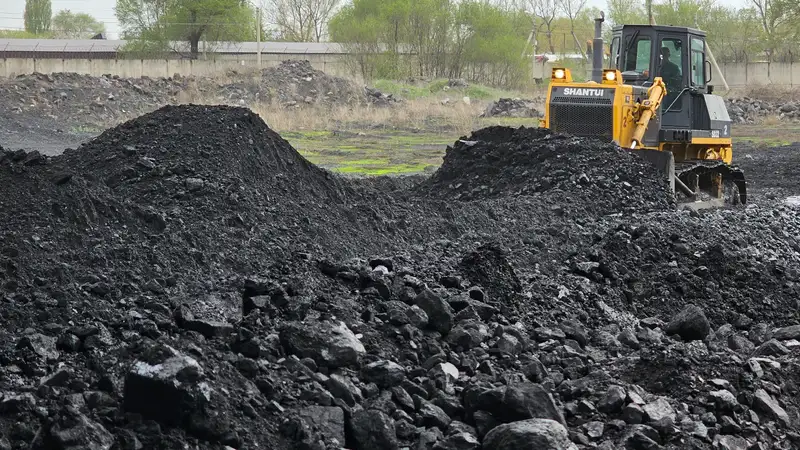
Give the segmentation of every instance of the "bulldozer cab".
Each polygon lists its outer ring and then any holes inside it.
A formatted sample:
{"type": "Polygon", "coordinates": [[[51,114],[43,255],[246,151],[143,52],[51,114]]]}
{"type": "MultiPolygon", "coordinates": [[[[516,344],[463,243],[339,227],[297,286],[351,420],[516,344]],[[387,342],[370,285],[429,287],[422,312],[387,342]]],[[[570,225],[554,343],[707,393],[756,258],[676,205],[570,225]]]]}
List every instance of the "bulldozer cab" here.
{"type": "Polygon", "coordinates": [[[711,72],[709,63],[706,58],[705,33],[699,30],[685,27],[642,25],[626,25],[615,27],[612,34],[610,67],[621,71],[623,83],[645,87],[651,86],[656,77],[662,77],[668,91],[661,104],[660,113],[660,127],[679,129],[692,129],[704,112],[692,110],[697,102],[692,99],[699,95],[711,93],[712,89],[709,85],[711,72]]]}

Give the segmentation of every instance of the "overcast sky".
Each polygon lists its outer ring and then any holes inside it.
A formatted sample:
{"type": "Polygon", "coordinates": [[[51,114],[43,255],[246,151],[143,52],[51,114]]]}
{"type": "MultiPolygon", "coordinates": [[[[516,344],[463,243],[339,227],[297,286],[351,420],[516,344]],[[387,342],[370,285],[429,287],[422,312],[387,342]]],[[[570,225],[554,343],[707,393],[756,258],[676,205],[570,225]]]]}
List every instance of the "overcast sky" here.
{"type": "MultiPolygon", "coordinates": [[[[105,23],[109,39],[117,39],[120,30],[114,12],[115,0],[52,0],[53,14],[63,9],[68,9],[74,12],[82,12],[89,13],[99,21],[105,23]]],[[[0,29],[17,29],[22,30],[24,26],[23,15],[25,0],[0,0],[0,29]]],[[[717,4],[724,4],[730,6],[744,6],[749,0],[717,0],[717,4]]],[[[606,0],[588,0],[587,5],[605,8],[606,0]]]]}

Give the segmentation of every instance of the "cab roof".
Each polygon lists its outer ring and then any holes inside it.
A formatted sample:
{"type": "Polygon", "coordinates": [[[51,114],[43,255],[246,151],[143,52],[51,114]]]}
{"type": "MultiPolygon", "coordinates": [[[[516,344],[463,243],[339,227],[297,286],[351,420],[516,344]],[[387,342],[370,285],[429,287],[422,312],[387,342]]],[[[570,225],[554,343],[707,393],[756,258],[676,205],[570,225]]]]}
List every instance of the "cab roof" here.
{"type": "Polygon", "coordinates": [[[639,24],[641,25],[625,25],[619,25],[612,28],[613,33],[620,32],[623,30],[633,29],[646,30],[652,30],[662,32],[684,33],[697,35],[705,37],[707,33],[695,28],[677,26],[659,25],[639,24]]]}

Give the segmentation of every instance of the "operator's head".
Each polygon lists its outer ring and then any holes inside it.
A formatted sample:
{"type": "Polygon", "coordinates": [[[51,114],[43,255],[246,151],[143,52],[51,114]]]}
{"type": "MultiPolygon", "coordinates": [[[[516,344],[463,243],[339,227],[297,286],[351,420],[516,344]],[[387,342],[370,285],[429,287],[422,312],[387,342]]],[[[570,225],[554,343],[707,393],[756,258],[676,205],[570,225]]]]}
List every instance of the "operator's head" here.
{"type": "Polygon", "coordinates": [[[669,48],[667,47],[662,47],[661,50],[661,55],[662,55],[664,59],[669,59],[671,54],[669,48]]]}

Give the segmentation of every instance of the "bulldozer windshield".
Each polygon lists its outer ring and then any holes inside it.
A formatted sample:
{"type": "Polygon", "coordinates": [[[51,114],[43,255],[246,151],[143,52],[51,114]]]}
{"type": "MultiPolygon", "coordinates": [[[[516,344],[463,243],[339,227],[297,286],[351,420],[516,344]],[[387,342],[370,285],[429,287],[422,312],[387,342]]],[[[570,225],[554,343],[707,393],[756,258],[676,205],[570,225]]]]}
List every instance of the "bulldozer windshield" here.
{"type": "Polygon", "coordinates": [[[633,37],[631,41],[628,45],[624,63],[624,72],[634,72],[646,78],[650,76],[651,52],[651,38],[648,36],[641,36],[639,37],[633,37]]]}

